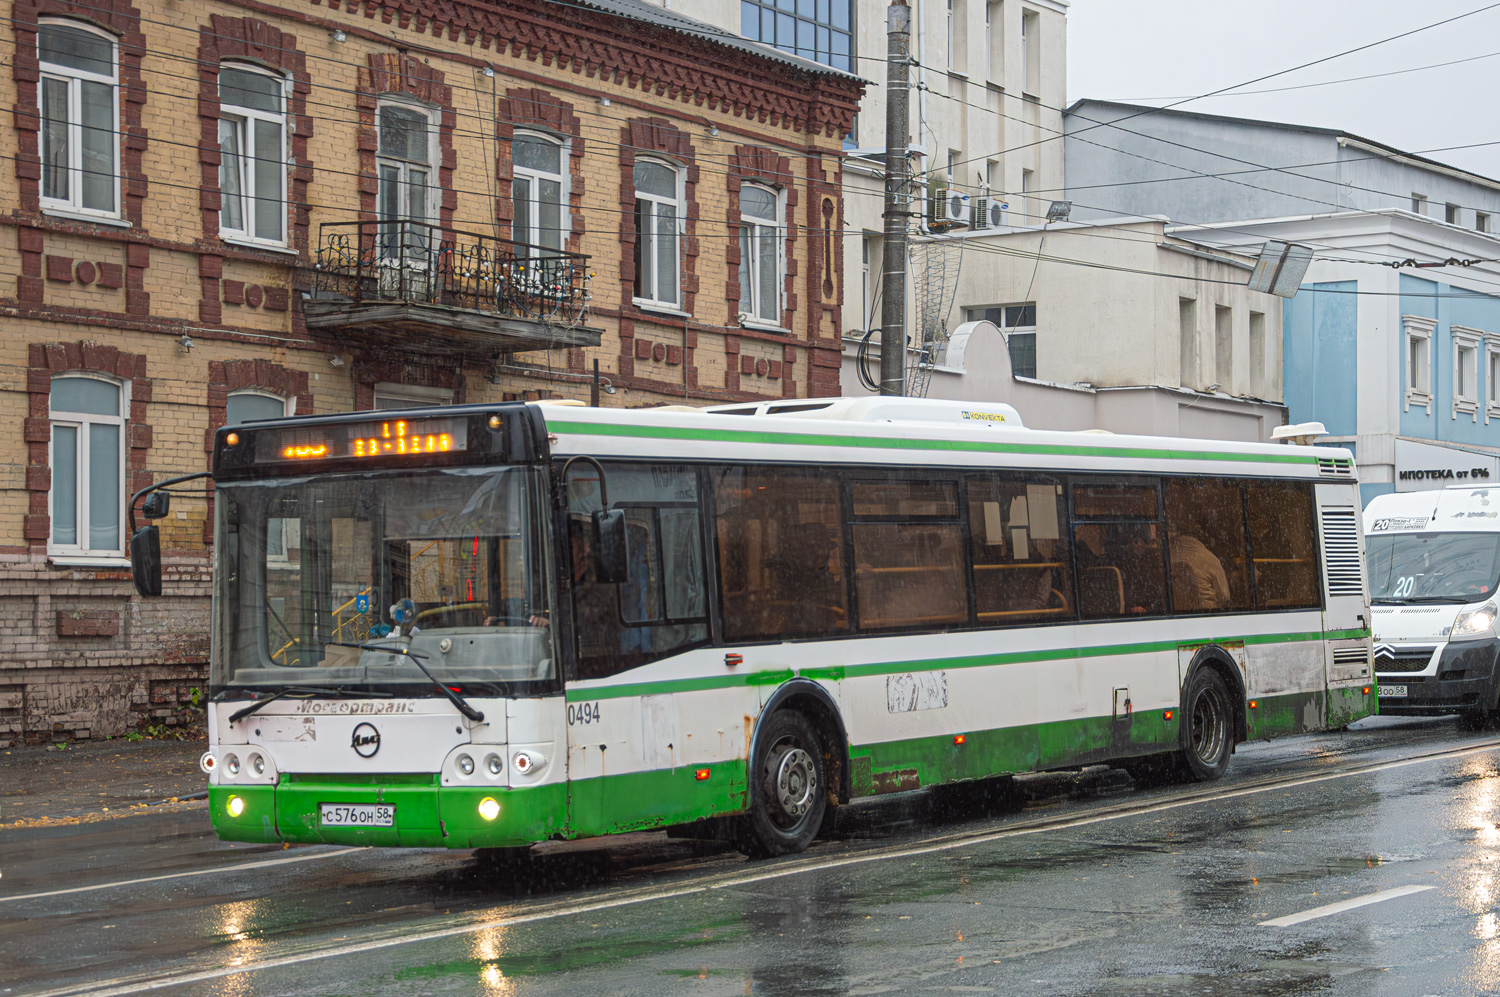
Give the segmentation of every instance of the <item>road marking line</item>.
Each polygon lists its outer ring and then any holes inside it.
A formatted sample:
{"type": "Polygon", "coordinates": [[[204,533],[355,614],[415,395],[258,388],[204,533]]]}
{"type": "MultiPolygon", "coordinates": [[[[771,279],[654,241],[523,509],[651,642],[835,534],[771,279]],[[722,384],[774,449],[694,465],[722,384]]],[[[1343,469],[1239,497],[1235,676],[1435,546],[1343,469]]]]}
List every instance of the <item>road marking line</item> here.
{"type": "Polygon", "coordinates": [[[327,858],[363,850],[359,848],[343,848],[333,851],[304,854],[283,858],[230,865],[213,869],[195,870],[58,890],[11,896],[0,896],[0,903],[12,901],[35,899],[131,886],[146,883],[181,878],[243,871],[327,858]]]}
{"type": "Polygon", "coordinates": [[[1435,889],[1434,885],[1413,885],[1378,892],[1262,922],[1258,926],[1285,927],[1383,901],[1435,889]]]}
{"type": "Polygon", "coordinates": [[[1169,800],[1153,806],[1084,817],[1066,822],[1003,830],[981,835],[943,839],[925,844],[829,859],[786,864],[762,873],[721,875],[670,889],[613,898],[582,905],[559,907],[368,941],[306,951],[260,961],[157,978],[120,977],[84,982],[30,995],[34,997],[116,997],[210,981],[226,977],[472,934],[494,929],[619,908],[656,900],[674,899],[772,879],[854,865],[946,851],[1047,831],[1064,830],[1122,818],[1149,814],[1433,762],[1449,761],[1496,750],[1500,744],[1492,742],[1470,748],[1387,762],[1342,772],[1333,772],[1187,799],[1169,800]]]}

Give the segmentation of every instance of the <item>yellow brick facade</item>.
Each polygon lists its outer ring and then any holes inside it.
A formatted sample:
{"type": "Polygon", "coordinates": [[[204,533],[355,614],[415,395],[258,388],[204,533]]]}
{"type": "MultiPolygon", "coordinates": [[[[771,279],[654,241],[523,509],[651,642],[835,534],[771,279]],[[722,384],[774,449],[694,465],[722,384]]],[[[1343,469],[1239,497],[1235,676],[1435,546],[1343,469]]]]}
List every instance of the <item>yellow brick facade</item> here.
{"type": "Polygon", "coordinates": [[[462,402],[557,396],[588,399],[594,361],[616,391],[603,404],[630,406],[837,394],[842,293],[840,145],[860,96],[859,81],[747,48],[584,7],[523,0],[477,6],[372,0],[350,8],[334,0],[295,4],[165,0],[13,0],[0,39],[11,69],[0,71],[0,103],[14,109],[0,135],[0,310],[0,423],[14,428],[0,448],[0,610],[12,638],[0,652],[0,743],[123,734],[128,727],[176,719],[191,688],[203,685],[208,650],[209,492],[193,485],[161,525],[169,568],[164,598],[136,598],[118,551],[66,551],[55,537],[51,384],[61,374],[91,374],[121,387],[123,491],[207,468],[207,441],[236,389],[278,395],[300,414],[367,408],[382,385],[425,386],[462,402]],[[446,232],[470,233],[507,246],[515,217],[512,140],[518,130],[563,142],[567,183],[566,251],[588,256],[587,309],[552,349],[521,349],[504,337],[467,333],[460,347],[434,351],[420,328],[309,327],[308,300],[323,300],[318,267],[333,224],[376,219],[378,113],[389,102],[425,109],[434,124],[431,218],[446,232]],[[50,24],[85,31],[113,49],[118,193],[103,216],[58,201],[47,177],[80,175],[42,157],[58,145],[40,110],[45,87],[69,75],[39,62],[38,33],[50,24]],[[247,66],[283,83],[286,102],[284,245],[247,245],[222,233],[219,70],[247,66]],[[641,156],[674,166],[681,178],[680,294],[676,308],[636,301],[634,160],[641,156]],[[739,187],[749,181],[776,189],[784,222],[780,329],[746,327],[739,298],[739,187]]]}

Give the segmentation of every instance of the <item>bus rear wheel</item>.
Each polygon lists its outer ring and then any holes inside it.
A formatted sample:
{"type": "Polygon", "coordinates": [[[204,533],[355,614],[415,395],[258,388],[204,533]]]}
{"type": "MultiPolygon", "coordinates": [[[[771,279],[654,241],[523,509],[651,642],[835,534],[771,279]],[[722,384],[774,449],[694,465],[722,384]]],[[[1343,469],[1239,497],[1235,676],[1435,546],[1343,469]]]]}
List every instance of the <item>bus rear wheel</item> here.
{"type": "Polygon", "coordinates": [[[751,770],[752,805],[742,820],[739,847],[749,857],[768,857],[804,851],[821,829],[828,803],[826,768],[822,743],[808,720],[801,713],[782,709],[764,720],[751,770]]]}
{"type": "Polygon", "coordinates": [[[1200,667],[1194,671],[1184,698],[1181,734],[1181,755],[1184,767],[1191,778],[1200,781],[1214,780],[1222,776],[1228,767],[1234,739],[1234,724],[1230,709],[1230,695],[1222,677],[1212,667],[1200,667]]]}

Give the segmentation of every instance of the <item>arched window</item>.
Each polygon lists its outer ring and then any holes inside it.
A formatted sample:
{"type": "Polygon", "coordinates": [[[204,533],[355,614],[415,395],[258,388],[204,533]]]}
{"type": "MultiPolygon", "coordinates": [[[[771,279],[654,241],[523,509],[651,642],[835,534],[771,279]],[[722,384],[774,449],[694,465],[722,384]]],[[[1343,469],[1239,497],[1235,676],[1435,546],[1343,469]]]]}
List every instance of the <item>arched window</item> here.
{"type": "Polygon", "coordinates": [[[782,274],[781,254],[780,201],[778,192],[771,188],[755,184],[743,184],[740,193],[741,226],[740,231],[740,282],[741,292],[740,307],[747,321],[780,325],[782,274]]]}
{"type": "Polygon", "coordinates": [[[39,86],[38,93],[42,123],[40,145],[42,173],[41,200],[43,207],[118,217],[118,147],[119,116],[117,44],[114,38],[98,30],[68,22],[42,22],[38,29],[39,86]]]}
{"type": "MultiPolygon", "coordinates": [[[[549,137],[530,133],[517,133],[512,141],[514,220],[513,237],[515,243],[560,253],[564,246],[567,188],[566,162],[567,152],[565,144],[549,137]]],[[[518,247],[518,255],[531,256],[536,251],[518,247]]]]}
{"type": "Polygon", "coordinates": [[[680,300],[680,266],[679,233],[682,215],[681,174],[678,168],[659,161],[641,159],[634,164],[633,175],[635,194],[636,256],[637,270],[634,296],[641,302],[677,306],[680,300]]]}
{"type": "Polygon", "coordinates": [[[238,390],[229,394],[227,399],[225,425],[236,425],[249,421],[282,418],[292,414],[286,399],[273,393],[254,390],[238,390]]]}
{"type": "Polygon", "coordinates": [[[91,375],[67,374],[52,378],[49,404],[51,427],[50,463],[52,474],[50,501],[51,541],[48,548],[54,553],[90,556],[120,556],[124,550],[122,522],[124,483],[124,389],[118,382],[91,375]]]}
{"type": "Polygon", "coordinates": [[[280,245],[286,244],[286,191],[287,187],[286,122],[286,79],[249,66],[225,64],[219,74],[221,164],[220,169],[221,210],[220,215],[221,233],[227,237],[280,245]]]}

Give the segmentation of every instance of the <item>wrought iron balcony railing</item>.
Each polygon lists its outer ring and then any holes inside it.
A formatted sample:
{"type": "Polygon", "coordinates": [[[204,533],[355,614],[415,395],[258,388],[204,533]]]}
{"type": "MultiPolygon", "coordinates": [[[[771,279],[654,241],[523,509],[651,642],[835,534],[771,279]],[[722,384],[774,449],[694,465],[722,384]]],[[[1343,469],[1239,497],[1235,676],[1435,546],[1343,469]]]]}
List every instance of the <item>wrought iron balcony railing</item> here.
{"type": "Polygon", "coordinates": [[[354,221],[322,224],[315,259],[314,292],[318,297],[336,296],[357,304],[408,303],[476,310],[502,317],[566,327],[577,326],[585,317],[589,296],[588,257],[416,221],[354,221]]]}

